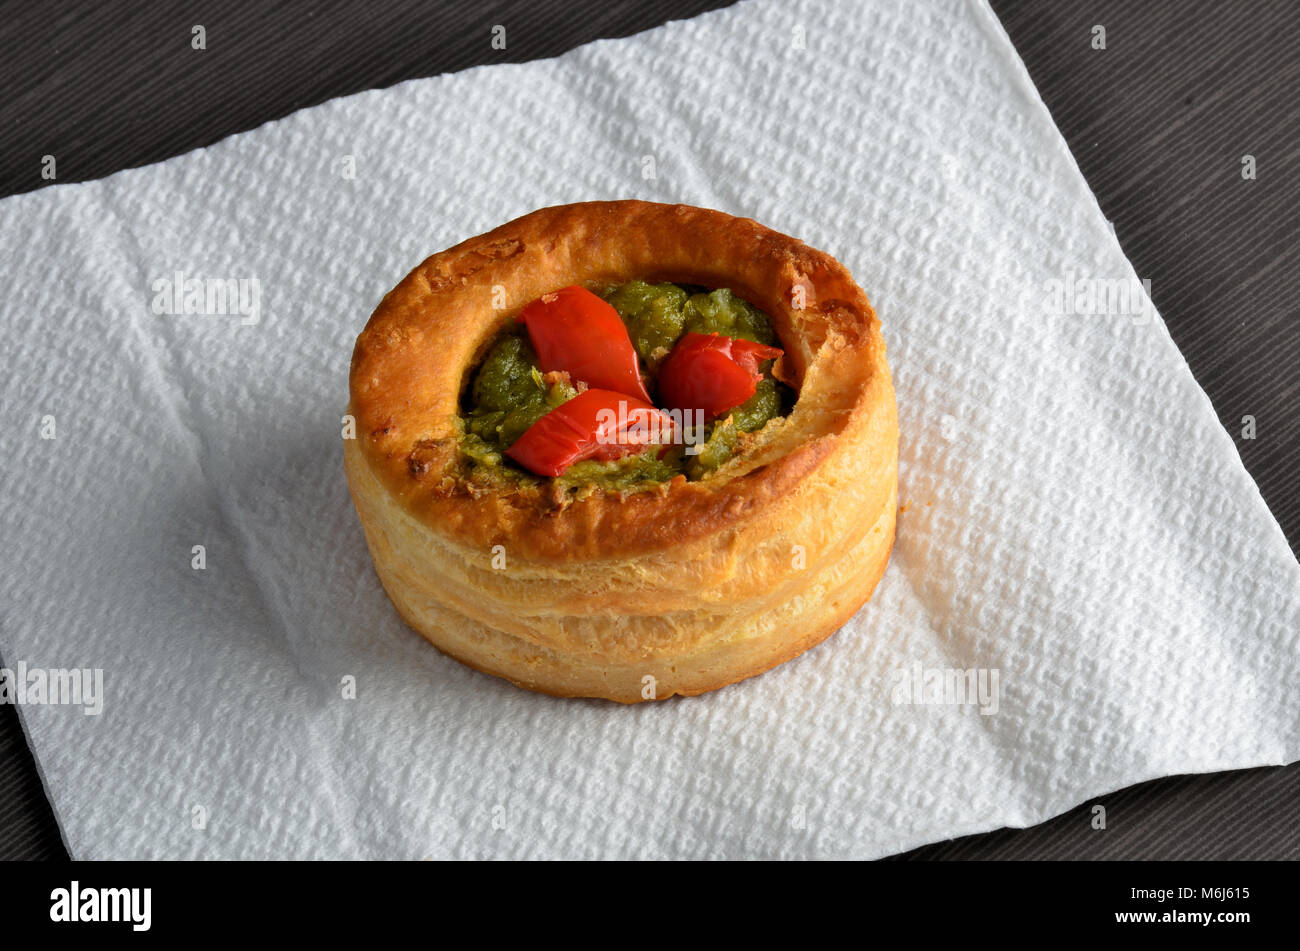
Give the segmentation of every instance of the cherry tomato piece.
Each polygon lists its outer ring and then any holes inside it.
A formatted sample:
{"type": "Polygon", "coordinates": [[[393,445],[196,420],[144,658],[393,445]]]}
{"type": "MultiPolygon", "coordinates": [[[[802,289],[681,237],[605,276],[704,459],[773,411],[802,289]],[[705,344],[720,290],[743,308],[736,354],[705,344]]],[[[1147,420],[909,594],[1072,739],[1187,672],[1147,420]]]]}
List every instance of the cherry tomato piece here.
{"type": "Polygon", "coordinates": [[[575,284],[542,296],[524,307],[521,316],[543,372],[566,371],[573,381],[582,381],[592,388],[616,391],[649,403],[650,398],[640,374],[638,358],[625,325],[614,308],[595,294],[575,284]]]}
{"type": "Polygon", "coordinates": [[[571,464],[588,459],[612,460],[642,449],[651,442],[669,442],[672,437],[673,427],[671,418],[649,403],[630,397],[623,393],[599,389],[588,389],[552,410],[531,426],[506,450],[506,454],[534,474],[550,477],[560,476],[571,464]]]}
{"type": "Polygon", "coordinates": [[[783,350],[741,339],[712,334],[687,333],[676,345],[660,369],[657,385],[660,402],[669,409],[702,410],[706,418],[715,418],[749,400],[756,393],[756,385],[762,377],[758,367],[763,360],[780,357],[783,350]]]}

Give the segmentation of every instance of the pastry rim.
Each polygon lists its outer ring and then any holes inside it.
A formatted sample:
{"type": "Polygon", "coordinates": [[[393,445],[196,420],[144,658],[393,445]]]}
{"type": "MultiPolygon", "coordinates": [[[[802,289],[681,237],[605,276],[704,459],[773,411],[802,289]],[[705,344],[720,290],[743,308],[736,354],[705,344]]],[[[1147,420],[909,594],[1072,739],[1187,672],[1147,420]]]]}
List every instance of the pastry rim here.
{"type": "Polygon", "coordinates": [[[844,266],[829,255],[753,221],[709,209],[629,200],[579,203],[540,209],[427,258],[384,297],[358,338],[351,363],[349,412],[354,418],[360,455],[406,511],[430,529],[480,551],[504,544],[512,556],[539,561],[618,559],[666,549],[762,516],[765,507],[793,492],[834,452],[851,450],[837,436],[870,410],[872,399],[893,398],[878,317],[844,266]],[[791,412],[762,428],[750,448],[701,481],[675,480],[632,493],[596,489],[589,497],[559,507],[550,485],[476,492],[459,480],[457,419],[468,374],[498,334],[529,300],[568,284],[618,283],[634,279],[729,287],[769,315],[798,398],[791,412]],[[504,297],[504,308],[492,309],[493,291],[504,297]],[[817,386],[818,400],[805,398],[817,386]]]}

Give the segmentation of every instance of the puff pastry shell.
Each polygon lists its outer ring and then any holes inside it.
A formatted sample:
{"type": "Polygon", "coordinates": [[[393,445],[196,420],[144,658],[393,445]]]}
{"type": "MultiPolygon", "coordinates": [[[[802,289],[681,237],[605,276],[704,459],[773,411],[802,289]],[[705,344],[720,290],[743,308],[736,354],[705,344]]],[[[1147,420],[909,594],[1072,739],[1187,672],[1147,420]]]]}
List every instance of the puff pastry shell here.
{"type": "Polygon", "coordinates": [[[807,650],[836,630],[869,598],[887,564],[894,537],[897,502],[897,424],[894,394],[878,317],[846,269],[830,256],[748,219],[683,205],[614,200],[544,208],[428,258],[382,299],[357,341],[351,367],[349,412],[356,420],[356,438],[344,440],[345,470],[376,572],[402,618],[436,647],[472,667],[547,694],[633,702],[706,692],[767,670],[807,650]],[[700,482],[677,480],[634,494],[596,492],[565,504],[552,484],[483,493],[458,478],[457,415],[469,374],[497,333],[531,300],[567,284],[601,285],[633,279],[664,280],[731,289],[768,313],[784,350],[782,374],[799,394],[791,414],[765,425],[750,447],[700,482]]]}

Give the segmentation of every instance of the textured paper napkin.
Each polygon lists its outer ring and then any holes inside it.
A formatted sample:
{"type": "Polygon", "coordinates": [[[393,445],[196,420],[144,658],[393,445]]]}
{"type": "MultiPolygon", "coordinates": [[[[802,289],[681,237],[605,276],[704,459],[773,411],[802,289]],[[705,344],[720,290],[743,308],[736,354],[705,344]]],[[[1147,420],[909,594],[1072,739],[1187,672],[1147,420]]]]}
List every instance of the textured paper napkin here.
{"type": "Polygon", "coordinates": [[[877,856],[953,835],[1036,822],[1098,795],[1155,776],[1296,760],[1300,568],[1146,295],[1119,295],[1132,271],[995,16],[978,4],[748,3],[623,40],[597,42],[552,61],[481,68],[331,102],[162,164],[2,201],[4,456],[1,653],[8,666],[103,669],[103,713],[30,702],[19,710],[67,843],[74,857],[599,857],[877,856]],[[892,562],[873,602],[824,645],[766,675],[704,697],[631,708],[531,695],[445,659],[400,622],[375,579],[341,471],[340,425],[352,341],[381,295],[424,256],[542,205],[616,196],[687,202],[752,217],[834,254],[852,269],[881,314],[899,394],[902,513],[892,562]],[[244,280],[243,315],[187,314],[163,284],[181,278],[244,280]],[[940,689],[946,670],[987,689],[983,698],[940,689]]]}

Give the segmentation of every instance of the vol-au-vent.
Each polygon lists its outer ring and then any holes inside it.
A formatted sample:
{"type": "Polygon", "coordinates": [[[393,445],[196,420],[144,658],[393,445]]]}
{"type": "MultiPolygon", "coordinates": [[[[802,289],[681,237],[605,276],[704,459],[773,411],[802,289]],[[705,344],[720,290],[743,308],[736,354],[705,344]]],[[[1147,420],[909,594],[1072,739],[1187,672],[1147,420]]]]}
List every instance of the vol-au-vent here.
{"type": "Polygon", "coordinates": [[[344,442],[345,469],[377,574],[401,616],[434,645],[468,665],[540,692],[632,702],[706,692],[768,669],[809,649],[840,627],[870,596],[884,571],[893,542],[897,504],[897,417],[879,319],[847,270],[830,256],[750,220],[689,206],[618,200],[544,208],[429,258],[385,296],[356,342],[349,385],[357,437],[344,442]]]}

